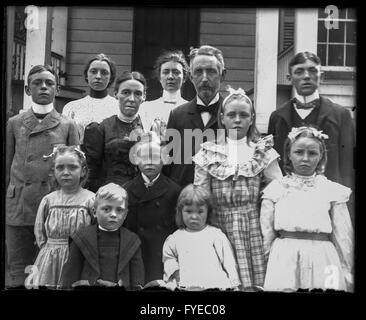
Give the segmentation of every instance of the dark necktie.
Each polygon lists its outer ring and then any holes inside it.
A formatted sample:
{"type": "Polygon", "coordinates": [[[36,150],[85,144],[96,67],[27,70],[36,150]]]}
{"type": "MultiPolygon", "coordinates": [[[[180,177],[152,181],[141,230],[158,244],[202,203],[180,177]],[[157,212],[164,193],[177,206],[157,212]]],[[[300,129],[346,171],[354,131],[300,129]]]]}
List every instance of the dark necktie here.
{"type": "Polygon", "coordinates": [[[40,119],[44,119],[49,113],[46,113],[42,114],[33,112],[36,117],[36,118],[40,119]]]}
{"type": "Polygon", "coordinates": [[[311,109],[316,107],[319,106],[319,99],[316,99],[308,103],[304,103],[300,102],[297,98],[293,98],[293,102],[295,105],[297,109],[311,109]]]}

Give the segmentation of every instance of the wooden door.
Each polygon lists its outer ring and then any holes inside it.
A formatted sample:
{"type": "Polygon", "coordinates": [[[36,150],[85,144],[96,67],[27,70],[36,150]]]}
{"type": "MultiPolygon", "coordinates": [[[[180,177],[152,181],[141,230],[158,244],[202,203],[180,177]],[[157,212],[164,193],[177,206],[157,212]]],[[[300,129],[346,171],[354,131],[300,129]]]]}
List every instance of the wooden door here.
{"type": "MultiPolygon", "coordinates": [[[[134,23],[134,34],[133,57],[132,65],[134,70],[139,71],[147,78],[148,85],[147,96],[147,100],[152,100],[160,97],[162,93],[162,89],[158,80],[154,75],[153,67],[157,57],[165,50],[174,49],[178,49],[182,50],[186,57],[188,63],[188,54],[191,46],[197,47],[199,40],[199,9],[193,8],[145,7],[135,8],[134,23]]],[[[187,79],[186,83],[182,86],[182,95],[185,99],[190,100],[195,96],[195,91],[191,82],[187,79]]]]}

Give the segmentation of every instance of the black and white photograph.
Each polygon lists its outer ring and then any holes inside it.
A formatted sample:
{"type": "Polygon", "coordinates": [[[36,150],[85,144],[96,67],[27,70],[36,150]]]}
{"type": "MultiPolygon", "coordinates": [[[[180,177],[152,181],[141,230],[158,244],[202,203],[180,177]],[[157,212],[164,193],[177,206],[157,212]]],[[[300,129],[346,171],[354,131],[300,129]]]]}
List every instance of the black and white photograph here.
{"type": "MultiPolygon", "coordinates": [[[[317,7],[192,6],[50,5],[9,5],[4,7],[3,94],[3,141],[5,177],[3,196],[3,291],[78,292],[82,294],[91,290],[122,291],[144,294],[161,293],[195,295],[199,292],[213,292],[232,296],[286,293],[290,296],[335,293],[353,295],[358,289],[355,276],[355,206],[357,95],[357,8],[330,4],[317,7]]],[[[199,304],[194,305],[141,304],[135,312],[139,319],[166,319],[180,316],[219,315],[231,319],[229,307],[223,303],[199,304]]]]}

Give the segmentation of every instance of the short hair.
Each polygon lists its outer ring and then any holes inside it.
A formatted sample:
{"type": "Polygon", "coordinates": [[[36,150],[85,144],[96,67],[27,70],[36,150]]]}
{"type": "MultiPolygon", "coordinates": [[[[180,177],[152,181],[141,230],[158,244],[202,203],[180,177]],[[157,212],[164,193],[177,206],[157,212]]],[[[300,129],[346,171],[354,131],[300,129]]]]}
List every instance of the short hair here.
{"type": "Polygon", "coordinates": [[[189,184],[182,190],[178,198],[177,203],[175,219],[176,224],[178,228],[184,228],[186,227],[183,221],[182,212],[184,206],[192,205],[203,206],[203,205],[207,206],[208,213],[207,214],[207,219],[206,223],[214,226],[213,212],[214,206],[211,194],[207,189],[201,186],[196,185],[192,184],[189,184]]]}
{"type": "Polygon", "coordinates": [[[294,57],[292,57],[289,63],[288,68],[289,73],[291,76],[291,70],[292,66],[299,64],[305,63],[308,60],[312,61],[318,65],[321,65],[321,61],[319,57],[315,54],[311,52],[305,51],[306,52],[301,52],[297,53],[294,57]]]}
{"type": "Polygon", "coordinates": [[[80,178],[80,186],[84,186],[86,181],[88,177],[88,169],[86,157],[83,151],[80,150],[79,146],[76,145],[70,146],[61,145],[56,148],[50,156],[53,156],[53,161],[51,169],[52,169],[53,175],[53,186],[57,189],[61,188],[60,187],[60,186],[54,175],[55,166],[56,158],[61,155],[68,153],[75,154],[78,159],[80,163],[81,167],[85,171],[85,175],[84,176],[80,178]]]}
{"type": "Polygon", "coordinates": [[[129,80],[135,80],[140,82],[144,87],[144,92],[146,92],[147,88],[147,83],[145,77],[140,72],[136,71],[128,72],[130,71],[124,71],[121,75],[117,77],[114,87],[114,92],[117,93],[119,89],[121,83],[122,83],[129,80]]]}
{"type": "Polygon", "coordinates": [[[35,65],[35,66],[31,68],[28,74],[27,79],[28,86],[29,84],[30,77],[34,74],[43,72],[47,71],[54,75],[56,83],[56,86],[59,82],[59,79],[56,71],[52,66],[48,65],[35,65]]]}
{"type": "Polygon", "coordinates": [[[293,167],[292,163],[290,159],[290,154],[291,148],[294,142],[300,138],[305,137],[314,139],[319,144],[321,155],[321,157],[315,171],[318,174],[323,174],[327,163],[327,152],[325,143],[323,139],[316,137],[311,129],[312,128],[318,129],[316,126],[312,125],[299,134],[292,140],[288,137],[286,139],[284,143],[284,151],[283,164],[283,168],[286,174],[291,174],[293,171],[293,167]]]}
{"type": "Polygon", "coordinates": [[[161,67],[164,63],[172,61],[179,63],[182,65],[183,73],[183,79],[185,80],[187,76],[189,69],[187,62],[182,51],[180,50],[173,50],[171,51],[164,51],[157,59],[154,66],[155,74],[155,75],[159,80],[160,78],[161,67]]]}
{"type": "MultiPolygon", "coordinates": [[[[252,116],[252,123],[247,133],[247,141],[248,145],[251,141],[255,142],[260,136],[260,134],[256,126],[256,113],[255,109],[251,100],[245,93],[241,93],[240,91],[241,89],[236,90],[238,91],[229,94],[225,99],[222,104],[219,105],[217,117],[218,117],[218,127],[221,129],[225,129],[225,128],[221,121],[220,116],[221,118],[221,114],[224,114],[226,105],[234,100],[242,100],[249,104],[252,116]]],[[[230,86],[228,86],[226,90],[230,91],[232,90],[230,86]]],[[[227,135],[226,130],[225,131],[225,136],[227,135]]]]}
{"type": "Polygon", "coordinates": [[[84,69],[84,78],[87,83],[88,81],[88,71],[90,66],[93,61],[104,61],[109,65],[111,74],[109,82],[107,86],[107,88],[111,86],[113,83],[115,79],[116,75],[116,66],[115,62],[112,61],[110,57],[109,57],[103,53],[99,53],[101,54],[98,54],[88,61],[84,69]]]}
{"type": "Polygon", "coordinates": [[[128,194],[126,190],[124,188],[117,184],[113,183],[108,183],[98,189],[95,196],[94,207],[96,210],[99,204],[99,201],[103,200],[122,201],[124,200],[126,203],[126,209],[128,206],[128,194]]]}
{"type": "Polygon", "coordinates": [[[192,48],[189,55],[190,63],[190,68],[192,72],[192,67],[194,58],[199,55],[213,56],[218,60],[220,73],[221,75],[225,67],[223,55],[221,50],[209,45],[202,45],[201,47],[197,48],[192,48]]]}

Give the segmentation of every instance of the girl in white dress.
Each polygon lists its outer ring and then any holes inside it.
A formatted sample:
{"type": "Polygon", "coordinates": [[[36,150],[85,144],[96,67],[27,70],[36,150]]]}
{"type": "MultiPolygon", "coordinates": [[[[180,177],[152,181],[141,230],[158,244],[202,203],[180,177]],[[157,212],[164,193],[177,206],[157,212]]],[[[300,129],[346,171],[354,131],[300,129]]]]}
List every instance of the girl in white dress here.
{"type": "Polygon", "coordinates": [[[274,180],[264,189],[260,220],[263,237],[265,256],[268,260],[264,286],[264,290],[275,291],[295,291],[299,289],[331,289],[352,291],[353,285],[353,230],[348,210],[346,204],[351,193],[350,189],[327,179],[323,174],[327,160],[324,140],[329,137],[313,127],[292,128],[284,145],[284,168],[287,175],[279,180],[274,180]]]}
{"type": "Polygon", "coordinates": [[[220,289],[237,289],[240,283],[234,256],[230,243],[224,233],[219,229],[211,225],[212,213],[212,202],[210,193],[205,188],[191,184],[183,189],[177,201],[176,219],[176,223],[179,229],[168,237],[165,242],[163,248],[164,280],[168,283],[175,283],[180,289],[191,290],[220,289]]]}
{"type": "Polygon", "coordinates": [[[50,288],[56,288],[59,284],[62,270],[68,258],[69,252],[69,245],[68,240],[70,235],[81,228],[91,224],[92,220],[94,200],[94,193],[81,187],[87,178],[87,168],[85,154],[75,146],[60,146],[54,153],[54,172],[55,182],[58,189],[45,196],[40,203],[37,213],[34,230],[36,240],[40,250],[36,260],[32,268],[32,273],[26,278],[26,286],[31,287],[46,286],[50,288]]]}

